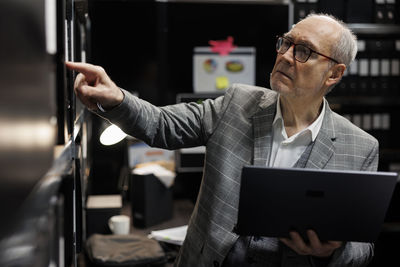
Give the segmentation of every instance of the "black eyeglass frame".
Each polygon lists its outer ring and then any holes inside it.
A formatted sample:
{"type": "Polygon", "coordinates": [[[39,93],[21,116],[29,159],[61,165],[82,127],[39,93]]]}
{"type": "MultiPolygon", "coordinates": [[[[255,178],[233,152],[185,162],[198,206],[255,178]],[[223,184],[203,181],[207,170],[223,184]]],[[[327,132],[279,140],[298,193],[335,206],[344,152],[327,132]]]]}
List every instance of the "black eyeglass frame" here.
{"type": "Polygon", "coordinates": [[[275,36],[277,37],[276,50],[277,53],[282,54],[286,53],[290,48],[293,44],[294,45],[293,54],[293,56],[295,60],[300,62],[303,63],[307,62],[313,52],[319,55],[329,59],[336,63],[336,64],[340,64],[338,61],[330,57],[316,51],[303,44],[297,44],[293,42],[289,39],[284,36],[275,36]],[[305,61],[301,61],[297,59],[295,55],[296,53],[296,47],[297,45],[301,45],[301,46],[305,47],[310,50],[310,52],[305,61]],[[284,39],[290,43],[290,44],[286,50],[283,53],[278,50],[277,46],[280,39],[284,39]]]}

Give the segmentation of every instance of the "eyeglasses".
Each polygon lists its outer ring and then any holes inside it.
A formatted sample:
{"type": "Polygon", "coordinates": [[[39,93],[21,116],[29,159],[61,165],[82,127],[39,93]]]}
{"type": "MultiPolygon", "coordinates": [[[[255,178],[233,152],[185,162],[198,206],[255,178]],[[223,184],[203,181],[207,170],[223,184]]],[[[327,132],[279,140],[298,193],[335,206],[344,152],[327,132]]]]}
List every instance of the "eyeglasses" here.
{"type": "Polygon", "coordinates": [[[305,63],[310,57],[312,53],[315,53],[319,55],[327,58],[338,64],[340,63],[336,60],[328,56],[322,54],[304,45],[300,44],[296,44],[288,39],[284,37],[277,36],[276,51],[281,54],[285,54],[289,49],[292,45],[294,45],[293,54],[295,59],[301,63],[305,63]]]}

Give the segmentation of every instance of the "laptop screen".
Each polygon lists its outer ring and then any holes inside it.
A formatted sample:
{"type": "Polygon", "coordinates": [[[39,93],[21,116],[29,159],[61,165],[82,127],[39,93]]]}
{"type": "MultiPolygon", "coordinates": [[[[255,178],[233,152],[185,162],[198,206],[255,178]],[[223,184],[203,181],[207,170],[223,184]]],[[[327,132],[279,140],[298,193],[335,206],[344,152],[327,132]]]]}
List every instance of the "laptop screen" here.
{"type": "Polygon", "coordinates": [[[314,229],[321,240],[373,242],[379,235],[397,180],[398,173],[388,172],[336,171],[330,170],[295,169],[273,168],[263,167],[245,166],[242,171],[242,175],[237,228],[237,232],[242,235],[253,235],[273,237],[288,237],[289,231],[295,230],[305,238],[307,229],[314,229]]]}

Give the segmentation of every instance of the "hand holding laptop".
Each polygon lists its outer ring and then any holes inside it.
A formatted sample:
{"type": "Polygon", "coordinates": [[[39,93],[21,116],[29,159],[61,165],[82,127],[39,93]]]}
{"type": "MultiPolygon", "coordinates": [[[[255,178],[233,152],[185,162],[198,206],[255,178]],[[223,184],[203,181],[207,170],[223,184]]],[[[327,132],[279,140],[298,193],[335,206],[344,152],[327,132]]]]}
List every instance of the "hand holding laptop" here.
{"type": "Polygon", "coordinates": [[[378,237],[397,182],[398,174],[393,172],[373,172],[282,168],[274,168],[250,166],[243,166],[239,204],[238,218],[235,230],[237,234],[245,236],[259,236],[276,237],[299,254],[316,255],[329,255],[342,243],[328,240],[363,242],[375,242],[378,237]]]}
{"type": "Polygon", "coordinates": [[[290,238],[280,238],[279,240],[292,249],[299,255],[309,255],[322,258],[326,257],[330,257],[336,249],[340,247],[343,243],[340,241],[327,241],[321,242],[317,235],[315,231],[311,230],[307,230],[307,235],[309,242],[306,243],[302,238],[299,233],[293,231],[289,232],[290,238]]]}

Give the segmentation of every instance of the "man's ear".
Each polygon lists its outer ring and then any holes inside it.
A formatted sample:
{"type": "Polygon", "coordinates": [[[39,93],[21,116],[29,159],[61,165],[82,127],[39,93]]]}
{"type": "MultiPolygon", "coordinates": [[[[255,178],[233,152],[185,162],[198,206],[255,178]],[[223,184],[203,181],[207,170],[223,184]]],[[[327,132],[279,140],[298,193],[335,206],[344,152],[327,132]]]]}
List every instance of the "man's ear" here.
{"type": "Polygon", "coordinates": [[[338,83],[341,79],[346,69],[346,65],[344,64],[337,64],[333,66],[330,71],[330,75],[326,81],[326,85],[329,87],[333,85],[338,83]]]}

